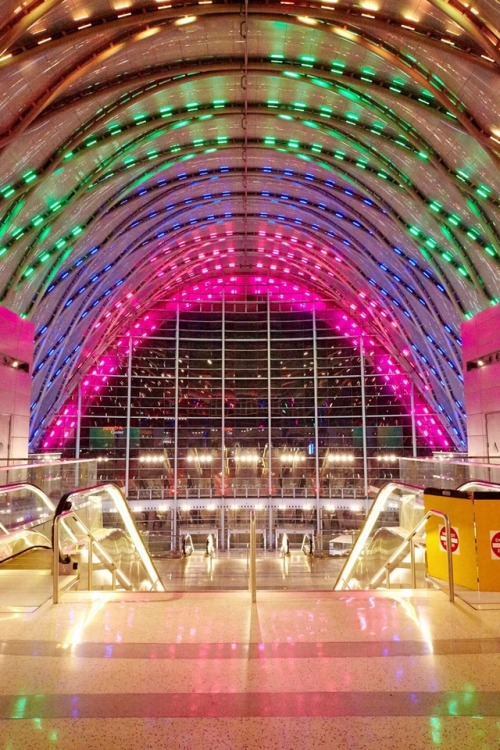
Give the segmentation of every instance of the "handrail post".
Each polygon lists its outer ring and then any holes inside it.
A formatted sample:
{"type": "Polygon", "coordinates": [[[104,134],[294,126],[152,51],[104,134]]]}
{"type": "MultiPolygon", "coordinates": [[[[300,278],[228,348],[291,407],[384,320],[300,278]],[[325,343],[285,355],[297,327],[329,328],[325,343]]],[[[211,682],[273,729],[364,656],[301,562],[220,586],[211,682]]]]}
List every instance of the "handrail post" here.
{"type": "Polygon", "coordinates": [[[53,539],[53,603],[57,604],[59,600],[59,522],[59,516],[54,520],[53,539]]]}
{"type": "Polygon", "coordinates": [[[445,514],[443,514],[445,523],[446,540],[447,552],[448,572],[449,592],[449,601],[453,603],[454,601],[454,580],[453,563],[451,541],[451,535],[449,517],[445,514]]]}
{"type": "Polygon", "coordinates": [[[250,568],[249,572],[250,580],[250,587],[252,603],[256,603],[256,515],[254,509],[250,513],[250,568]]]}
{"type": "Polygon", "coordinates": [[[413,590],[417,588],[416,581],[416,572],[415,553],[414,536],[412,536],[410,542],[410,558],[411,566],[412,586],[413,590]]]}
{"type": "Polygon", "coordinates": [[[93,540],[89,538],[88,547],[88,555],[87,578],[87,585],[88,591],[92,591],[93,583],[93,540]]]}

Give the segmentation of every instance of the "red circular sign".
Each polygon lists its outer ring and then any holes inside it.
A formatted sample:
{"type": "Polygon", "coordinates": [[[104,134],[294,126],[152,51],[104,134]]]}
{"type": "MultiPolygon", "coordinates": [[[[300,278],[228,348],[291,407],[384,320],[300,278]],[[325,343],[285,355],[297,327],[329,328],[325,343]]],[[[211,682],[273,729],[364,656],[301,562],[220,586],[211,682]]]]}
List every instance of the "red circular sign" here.
{"type": "MultiPolygon", "coordinates": [[[[450,526],[450,532],[451,550],[453,554],[458,549],[459,543],[459,538],[458,533],[456,529],[450,526]]],[[[442,547],[445,551],[447,550],[446,529],[443,525],[440,530],[440,543],[442,547]]]]}
{"type": "Polygon", "coordinates": [[[500,558],[500,531],[494,533],[491,538],[491,548],[493,555],[499,558],[500,558]]]}

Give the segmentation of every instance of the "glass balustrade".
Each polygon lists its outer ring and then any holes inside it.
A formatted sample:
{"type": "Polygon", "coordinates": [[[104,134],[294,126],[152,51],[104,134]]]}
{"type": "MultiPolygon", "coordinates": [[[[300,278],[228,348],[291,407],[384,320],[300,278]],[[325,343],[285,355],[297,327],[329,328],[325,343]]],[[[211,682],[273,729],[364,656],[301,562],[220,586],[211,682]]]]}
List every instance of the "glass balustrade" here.
{"type": "MultiPolygon", "coordinates": [[[[114,571],[118,571],[118,584],[133,590],[162,591],[163,587],[125,499],[119,488],[110,484],[81,489],[65,494],[58,504],[58,512],[72,511],[60,523],[59,536],[61,560],[69,563],[68,572],[78,570],[80,577],[80,589],[88,584],[90,588],[108,588],[115,576],[114,571]]],[[[0,486],[0,544],[3,560],[27,551],[32,547],[51,547],[55,506],[51,499],[37,487],[26,483],[0,486]]]]}
{"type": "Polygon", "coordinates": [[[371,589],[371,581],[401,543],[410,531],[412,531],[425,514],[423,499],[423,487],[398,483],[389,483],[381,489],[368,514],[365,523],[355,539],[352,549],[335,586],[335,590],[354,589],[371,589]]]}

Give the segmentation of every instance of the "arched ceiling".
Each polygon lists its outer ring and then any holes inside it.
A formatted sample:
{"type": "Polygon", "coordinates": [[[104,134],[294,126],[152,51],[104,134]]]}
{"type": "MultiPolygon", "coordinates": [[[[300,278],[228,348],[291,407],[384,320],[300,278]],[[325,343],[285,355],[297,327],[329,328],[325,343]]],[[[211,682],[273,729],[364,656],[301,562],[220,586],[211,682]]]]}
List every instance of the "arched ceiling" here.
{"type": "Polygon", "coordinates": [[[83,377],[98,366],[111,342],[133,329],[158,300],[181,299],[183,292],[233,279],[272,278],[298,285],[345,315],[369,335],[378,337],[392,361],[411,378],[456,447],[465,448],[460,322],[500,300],[499,229],[500,84],[498,74],[500,5],[494,0],[303,0],[299,2],[120,0],[3,0],[0,27],[0,303],[36,323],[32,426],[35,448],[83,377]]]}

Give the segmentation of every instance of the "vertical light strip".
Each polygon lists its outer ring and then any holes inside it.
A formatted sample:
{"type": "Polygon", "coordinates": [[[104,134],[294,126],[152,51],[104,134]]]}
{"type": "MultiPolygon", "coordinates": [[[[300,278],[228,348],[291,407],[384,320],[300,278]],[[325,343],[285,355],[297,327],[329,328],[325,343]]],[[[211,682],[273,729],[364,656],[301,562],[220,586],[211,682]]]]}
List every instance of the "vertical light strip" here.
{"type": "Polygon", "coordinates": [[[127,380],[127,401],[126,424],[126,439],[125,462],[125,496],[128,497],[129,493],[130,456],[130,446],[131,442],[130,438],[131,424],[131,413],[132,375],[132,364],[133,342],[132,333],[130,333],[129,338],[127,380]]]}
{"type": "Polygon", "coordinates": [[[80,463],[79,463],[81,443],[81,425],[82,403],[82,392],[81,388],[82,384],[80,379],[77,388],[77,420],[76,429],[75,452],[75,456],[76,460],[75,465],[75,487],[80,486],[80,463]]]}
{"type": "Polygon", "coordinates": [[[225,338],[226,328],[225,324],[226,320],[226,298],[224,289],[222,293],[222,314],[221,337],[221,512],[221,534],[220,543],[223,550],[225,549],[225,531],[224,527],[225,501],[226,480],[225,473],[225,452],[226,448],[225,443],[225,389],[226,367],[226,359],[225,338]]]}
{"type": "Polygon", "coordinates": [[[316,307],[314,306],[312,312],[313,336],[313,381],[314,403],[314,431],[315,453],[315,491],[317,519],[317,534],[321,534],[320,499],[319,461],[319,425],[318,418],[319,414],[318,403],[318,374],[317,351],[317,336],[316,313],[316,307]]]}
{"type": "Polygon", "coordinates": [[[268,494],[270,499],[272,495],[272,416],[271,399],[272,395],[271,380],[271,313],[270,306],[271,302],[270,297],[270,293],[268,290],[267,299],[267,376],[268,412],[268,494]]]}
{"type": "Polygon", "coordinates": [[[75,453],[75,458],[78,459],[80,458],[81,427],[82,400],[81,382],[80,381],[77,388],[77,421],[76,430],[75,453]]]}
{"type": "Polygon", "coordinates": [[[172,549],[176,549],[177,525],[177,511],[178,489],[178,471],[179,449],[179,359],[180,347],[179,343],[180,337],[180,306],[177,302],[176,309],[176,329],[175,352],[175,394],[174,417],[174,487],[172,533],[172,549]]]}
{"type": "Polygon", "coordinates": [[[414,388],[414,384],[412,380],[411,385],[410,397],[411,413],[411,418],[412,440],[412,454],[415,459],[417,456],[417,446],[416,423],[415,407],[414,388]]]}
{"type": "Polygon", "coordinates": [[[360,368],[361,390],[362,427],[362,440],[363,462],[363,472],[364,492],[365,500],[368,500],[368,471],[367,448],[366,410],[365,387],[365,370],[364,347],[363,334],[360,337],[360,368]]]}
{"type": "Polygon", "coordinates": [[[240,11],[243,18],[240,24],[240,35],[244,44],[244,53],[243,68],[240,83],[243,94],[243,112],[241,124],[243,133],[243,146],[242,151],[243,173],[243,222],[244,244],[244,266],[247,267],[248,219],[248,0],[243,0],[240,11]]]}

